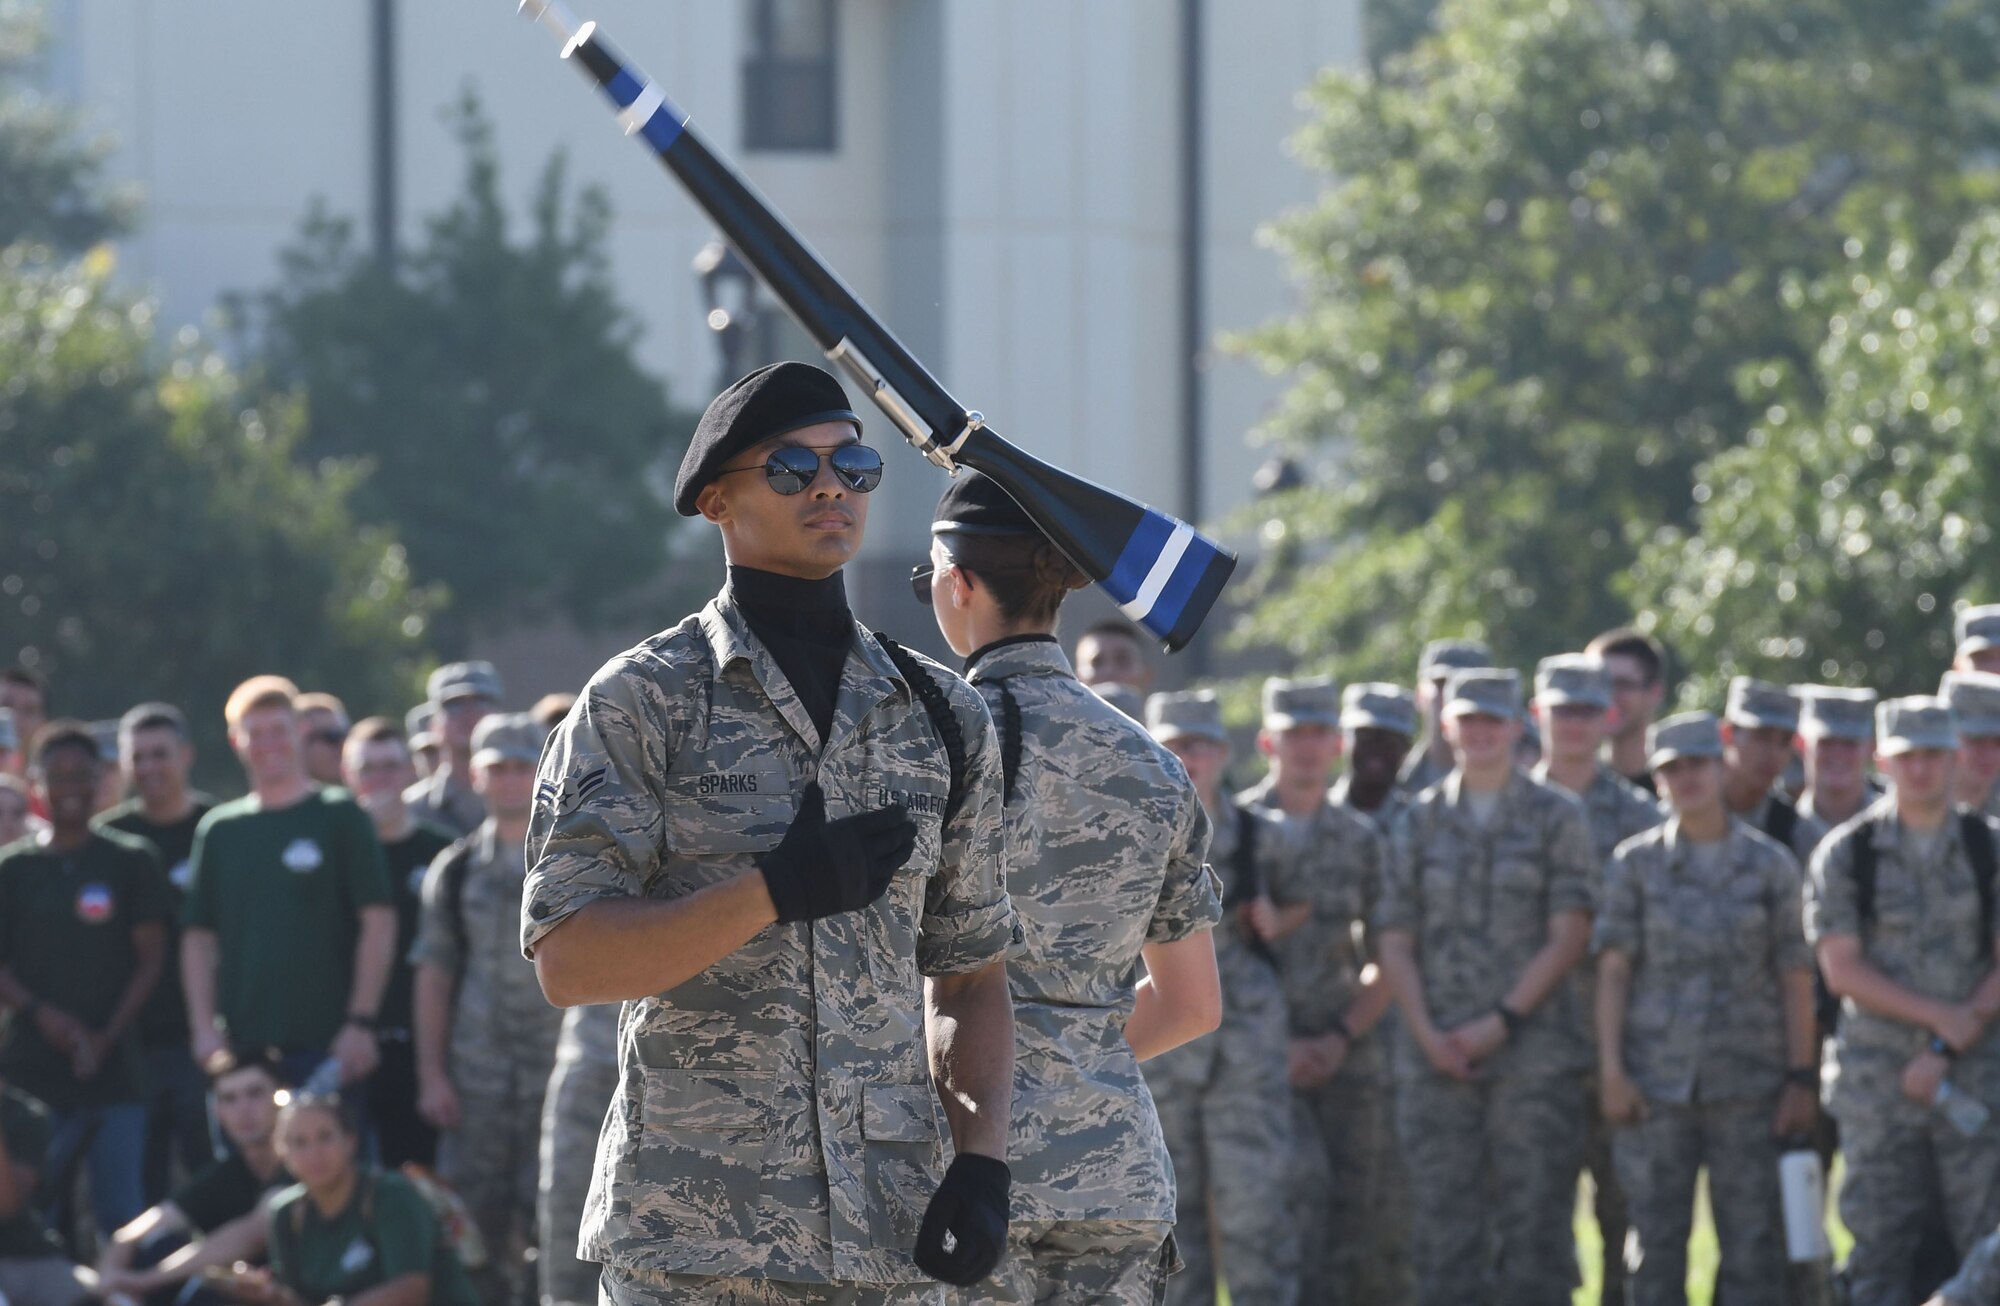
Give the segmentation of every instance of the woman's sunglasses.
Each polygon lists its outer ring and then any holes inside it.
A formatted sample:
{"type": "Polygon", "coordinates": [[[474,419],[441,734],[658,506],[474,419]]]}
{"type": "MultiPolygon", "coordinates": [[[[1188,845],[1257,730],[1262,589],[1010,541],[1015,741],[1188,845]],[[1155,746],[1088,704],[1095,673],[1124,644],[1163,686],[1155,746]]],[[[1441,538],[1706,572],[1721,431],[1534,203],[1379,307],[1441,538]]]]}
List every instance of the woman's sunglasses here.
{"type": "Polygon", "coordinates": [[[722,469],[717,476],[736,472],[762,470],[767,478],[767,484],[778,494],[788,496],[803,492],[817,477],[822,458],[827,462],[840,482],[855,493],[870,493],[879,485],[884,471],[883,459],[877,450],[859,443],[849,443],[825,453],[802,446],[783,446],[773,451],[762,465],[722,469]]]}
{"type": "Polygon", "coordinates": [[[936,570],[932,563],[923,563],[912,568],[910,579],[912,590],[918,602],[926,607],[933,606],[932,581],[936,570]]]}

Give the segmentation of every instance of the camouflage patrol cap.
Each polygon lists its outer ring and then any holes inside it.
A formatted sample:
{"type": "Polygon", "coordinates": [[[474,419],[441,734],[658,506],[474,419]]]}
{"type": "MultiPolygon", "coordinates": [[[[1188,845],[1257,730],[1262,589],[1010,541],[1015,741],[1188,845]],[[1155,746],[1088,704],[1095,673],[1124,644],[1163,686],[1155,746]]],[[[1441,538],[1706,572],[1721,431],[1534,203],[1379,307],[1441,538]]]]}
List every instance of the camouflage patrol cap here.
{"type": "Polygon", "coordinates": [[[1738,675],[1729,683],[1724,719],[1733,725],[1748,729],[1775,728],[1796,732],[1799,726],[1800,708],[1798,700],[1788,688],[1774,683],[1738,675]]]}
{"type": "Polygon", "coordinates": [[[2000,646],[2000,603],[1965,607],[1958,612],[1954,622],[1956,651],[1960,654],[1972,653],[2000,646]]]}
{"type": "Polygon", "coordinates": [[[1329,677],[1312,677],[1292,679],[1272,677],[1265,681],[1262,692],[1262,724],[1266,730],[1281,731],[1301,725],[1338,726],[1340,714],[1340,690],[1337,681],[1329,677]]]}
{"type": "Polygon", "coordinates": [[[1945,699],[1934,696],[1907,696],[1884,701],[1876,707],[1876,728],[1879,751],[1887,757],[1912,751],[1929,749],[1955,750],[1959,743],[1959,735],[1950,704],[1945,699]]]}
{"type": "Polygon", "coordinates": [[[1719,719],[1710,712],[1691,712],[1674,715],[1656,722],[1647,729],[1647,763],[1649,770],[1658,770],[1669,762],[1683,758],[1721,758],[1723,750],[1719,719]]]}
{"type": "Polygon", "coordinates": [[[503,694],[500,678],[492,663],[485,661],[449,662],[432,672],[427,682],[427,695],[431,704],[442,705],[458,697],[475,696],[497,702],[503,694]]]}
{"type": "Polygon", "coordinates": [[[525,761],[531,764],[538,762],[548,733],[531,715],[523,713],[490,714],[479,722],[472,736],[472,764],[476,766],[488,765],[505,760],[525,761]]]}
{"type": "Polygon", "coordinates": [[[826,370],[803,362],[782,361],[758,369],[737,380],[712,401],[700,419],[677,474],[674,497],[675,510],[684,518],[698,515],[696,499],[727,462],[752,446],[802,428],[835,421],[852,423],[858,435],[863,427],[837,380],[826,370]]]}
{"type": "Polygon", "coordinates": [[[1485,667],[1455,670],[1448,681],[1442,711],[1444,716],[1485,715],[1516,721],[1521,716],[1520,677],[1516,670],[1485,667]]]}
{"type": "Polygon", "coordinates": [[[1125,715],[1135,720],[1143,720],[1145,713],[1145,696],[1137,687],[1120,682],[1107,682],[1090,686],[1093,693],[1125,715]]]}
{"type": "Polygon", "coordinates": [[[1343,729],[1375,728],[1388,730],[1414,738],[1418,728],[1418,714],[1414,694],[1399,685],[1381,682],[1351,684],[1343,691],[1340,724],[1343,729]]]}
{"type": "Polygon", "coordinates": [[[429,731],[434,721],[436,710],[435,706],[428,701],[410,708],[404,715],[404,727],[406,736],[413,739],[419,734],[429,731]]]}
{"type": "Polygon", "coordinates": [[[1611,706],[1611,684],[1608,669],[1600,658],[1582,654],[1562,654],[1544,658],[1538,665],[1535,678],[1536,702],[1550,706],[1576,705],[1604,710],[1611,706]]]}
{"type": "Polygon", "coordinates": [[[1228,735],[1223,720],[1220,701],[1211,690],[1154,693],[1146,702],[1145,723],[1153,737],[1164,744],[1185,737],[1205,738],[1220,743],[1228,743],[1228,735]]]}
{"type": "Polygon", "coordinates": [[[1471,669],[1491,666],[1493,662],[1491,650],[1485,643],[1475,640],[1454,638],[1433,640],[1426,644],[1420,657],[1419,678],[1441,678],[1454,669],[1471,669]]]}
{"type": "Polygon", "coordinates": [[[2000,676],[1989,673],[1950,671],[1943,678],[1939,695],[1951,704],[1961,738],[2000,738],[2000,676]]]}
{"type": "Polygon", "coordinates": [[[1866,742],[1874,737],[1873,712],[1879,697],[1874,690],[1818,685],[1802,685],[1796,691],[1801,701],[1799,734],[1810,740],[1828,738],[1866,742]]]}

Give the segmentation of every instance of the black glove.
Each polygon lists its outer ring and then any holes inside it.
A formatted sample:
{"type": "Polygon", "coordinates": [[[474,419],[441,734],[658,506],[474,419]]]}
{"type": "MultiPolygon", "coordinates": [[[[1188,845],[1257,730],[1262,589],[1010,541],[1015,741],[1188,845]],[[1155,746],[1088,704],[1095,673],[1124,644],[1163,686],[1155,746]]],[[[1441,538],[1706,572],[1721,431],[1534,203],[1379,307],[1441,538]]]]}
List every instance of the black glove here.
{"type": "Polygon", "coordinates": [[[822,790],[815,781],[806,788],[797,814],[778,847],[756,859],[780,922],[806,921],[860,909],[879,899],[915,849],[917,829],[900,803],[827,822],[822,790]]]}
{"type": "Polygon", "coordinates": [[[971,1287],[988,1277],[998,1265],[1005,1248],[1010,1211],[1009,1192],[1012,1176],[1006,1163],[983,1155],[960,1153],[952,1162],[929,1204],[920,1226],[914,1253],[915,1264],[929,1276],[956,1287],[971,1287]]]}

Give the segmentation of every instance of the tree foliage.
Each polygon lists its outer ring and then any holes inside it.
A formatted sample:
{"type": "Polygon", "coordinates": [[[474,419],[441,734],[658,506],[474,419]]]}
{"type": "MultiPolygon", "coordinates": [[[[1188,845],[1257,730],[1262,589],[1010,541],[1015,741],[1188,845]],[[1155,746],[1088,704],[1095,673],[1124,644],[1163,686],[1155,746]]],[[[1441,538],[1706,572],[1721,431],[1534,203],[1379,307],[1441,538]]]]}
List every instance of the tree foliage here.
{"type": "Polygon", "coordinates": [[[1828,336],[1803,377],[1776,366],[1746,369],[1742,387],[1762,411],[1744,446],[1721,454],[1701,470],[1692,494],[1697,507],[1691,529],[1663,533],[1639,562],[1637,586],[1659,615],[1661,631],[1701,673],[1682,692],[1689,700],[1718,701],[1730,674],[1871,685],[1886,693],[1934,693],[1938,671],[1952,656],[1950,615],[1957,603],[2000,599],[2000,559],[1994,555],[1990,507],[2000,496],[2000,329],[2000,214],[1971,223],[1947,259],[1930,271],[1909,244],[1897,244],[1878,261],[1856,242],[1851,272],[1832,301],[1828,336]]]}
{"type": "Polygon", "coordinates": [[[309,469],[296,459],[301,427],[295,405],[250,403],[224,361],[185,331],[170,355],[156,348],[150,305],[108,291],[102,270],[15,245],[0,256],[0,446],[8,452],[0,462],[0,659],[37,665],[53,678],[52,702],[66,715],[109,716],[150,697],[182,704],[219,758],[221,707],[230,687],[251,674],[275,670],[364,706],[398,708],[420,695],[427,599],[412,587],[403,553],[384,532],[359,528],[348,510],[355,469],[332,461],[309,469]]]}
{"type": "Polygon", "coordinates": [[[1269,432],[1320,468],[1317,486],[1270,502],[1264,527],[1273,560],[1249,588],[1256,605],[1238,635],[1351,674],[1406,674],[1424,637],[1467,630],[1489,636],[1501,657],[1521,664],[1629,618],[1629,569],[1657,532],[1689,524],[1698,469],[1742,442],[1765,405],[1737,384],[1744,363],[1765,362],[1796,381],[1801,410],[1818,405],[1812,362],[1826,317],[1794,289],[1848,270],[1847,241],[1906,248],[1913,267],[1942,258],[1963,222],[1995,192],[1986,160],[1995,143],[2000,15],[1975,0],[1604,0],[1446,0],[1430,33],[1374,73],[1329,73],[1312,89],[1313,119],[1296,141],[1303,160],[1327,179],[1322,199],[1270,229],[1298,280],[1300,310],[1242,342],[1270,370],[1292,378],[1269,432]]]}
{"type": "Polygon", "coordinates": [[[46,46],[46,31],[40,7],[17,0],[0,0],[0,247],[24,240],[74,252],[129,230],[136,205],[130,192],[108,185],[102,173],[112,142],[86,134],[79,114],[28,89],[31,77],[46,46]]]}
{"type": "Polygon", "coordinates": [[[309,456],[359,460],[367,470],[353,501],[366,520],[395,527],[417,578],[442,582],[451,598],[437,635],[442,649],[455,652],[471,631],[550,605],[588,621],[661,567],[671,517],[658,482],[659,469],[675,465],[693,421],[671,411],[663,388],[634,359],[635,326],[616,300],[604,252],[611,213],[600,191],[569,195],[561,155],[551,160],[536,187],[527,241],[511,241],[490,126],[468,95],[453,116],[466,156],[465,189],[450,207],[427,223],[424,240],[391,268],[361,246],[349,221],[316,211],[284,258],[282,282],[249,303],[265,384],[306,395],[309,423],[302,448],[309,456]]]}

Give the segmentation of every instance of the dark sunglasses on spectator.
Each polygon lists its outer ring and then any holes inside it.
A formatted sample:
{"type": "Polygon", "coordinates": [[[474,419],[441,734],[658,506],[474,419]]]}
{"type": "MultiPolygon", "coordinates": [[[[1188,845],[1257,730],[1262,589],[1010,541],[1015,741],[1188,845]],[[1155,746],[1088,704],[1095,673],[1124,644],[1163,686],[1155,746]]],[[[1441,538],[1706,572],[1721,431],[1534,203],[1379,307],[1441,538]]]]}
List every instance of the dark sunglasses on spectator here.
{"type": "Polygon", "coordinates": [[[780,495],[795,495],[805,490],[817,477],[822,458],[828,463],[841,483],[857,493],[871,493],[880,483],[884,468],[880,452],[863,444],[849,443],[825,453],[802,446],[783,446],[773,451],[762,465],[722,469],[716,475],[728,475],[736,472],[763,470],[770,488],[780,495]]]}
{"type": "Polygon", "coordinates": [[[343,746],[348,732],[330,728],[313,731],[307,735],[308,742],[335,747],[343,746]]]}
{"type": "Polygon", "coordinates": [[[923,563],[912,568],[910,579],[912,590],[918,602],[927,607],[932,606],[932,581],[936,570],[932,563],[923,563]]]}

